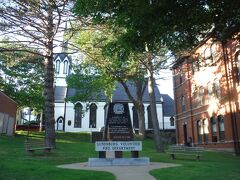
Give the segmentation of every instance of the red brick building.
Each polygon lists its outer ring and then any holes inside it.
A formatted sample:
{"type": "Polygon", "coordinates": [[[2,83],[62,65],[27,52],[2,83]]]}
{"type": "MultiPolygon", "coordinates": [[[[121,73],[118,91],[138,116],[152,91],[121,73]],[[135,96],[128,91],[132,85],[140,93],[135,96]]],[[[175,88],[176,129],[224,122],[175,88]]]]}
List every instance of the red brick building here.
{"type": "Polygon", "coordinates": [[[189,55],[179,58],[175,63],[172,69],[174,77],[174,91],[176,110],[176,124],[177,144],[185,144],[189,143],[196,146],[202,146],[206,148],[228,150],[240,155],[240,144],[239,140],[240,136],[240,56],[240,43],[235,40],[230,40],[224,43],[210,37],[192,51],[189,55]]]}
{"type": "Polygon", "coordinates": [[[16,113],[17,109],[17,105],[15,101],[14,101],[10,98],[0,91],[0,134],[2,134],[13,135],[15,131],[16,113]]]}

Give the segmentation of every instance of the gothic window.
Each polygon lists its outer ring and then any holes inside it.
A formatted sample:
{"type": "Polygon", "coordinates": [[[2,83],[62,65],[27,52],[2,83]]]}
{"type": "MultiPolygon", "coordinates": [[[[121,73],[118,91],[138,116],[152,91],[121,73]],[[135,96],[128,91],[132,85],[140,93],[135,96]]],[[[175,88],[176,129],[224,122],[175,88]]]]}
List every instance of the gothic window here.
{"type": "Polygon", "coordinates": [[[68,72],[68,61],[66,59],[64,62],[63,74],[67,74],[68,72]]]}
{"type": "Polygon", "coordinates": [[[138,129],[139,127],[139,121],[137,111],[134,105],[132,109],[133,117],[133,127],[134,129],[138,129]]]}
{"type": "Polygon", "coordinates": [[[204,139],[204,143],[208,143],[208,136],[209,132],[208,127],[208,121],[209,120],[205,119],[203,121],[203,129],[204,139]]]}
{"type": "Polygon", "coordinates": [[[224,141],[225,137],[225,132],[224,123],[224,119],[222,115],[219,115],[218,117],[219,131],[219,137],[220,141],[224,141]]]}
{"type": "Polygon", "coordinates": [[[210,121],[211,119],[211,124],[212,138],[212,142],[217,142],[217,126],[216,122],[217,124],[216,119],[215,117],[211,117],[210,121]]]}
{"type": "Polygon", "coordinates": [[[90,106],[89,122],[89,128],[96,128],[96,124],[97,114],[97,107],[95,103],[92,103],[90,106]]]}
{"type": "Polygon", "coordinates": [[[170,126],[174,126],[174,117],[171,116],[170,119],[170,126]]]}
{"type": "Polygon", "coordinates": [[[152,129],[153,127],[151,113],[151,109],[150,104],[147,108],[148,120],[148,129],[152,129]]]}
{"type": "Polygon", "coordinates": [[[55,72],[58,74],[59,74],[60,68],[60,60],[56,60],[55,68],[55,72]]]}
{"type": "Polygon", "coordinates": [[[77,128],[81,128],[82,122],[82,108],[83,108],[81,104],[82,103],[77,103],[74,108],[75,112],[74,121],[74,127],[77,128]]]}
{"type": "Polygon", "coordinates": [[[200,120],[198,120],[197,123],[197,127],[198,139],[198,143],[202,143],[202,135],[203,133],[202,124],[200,120]]]}

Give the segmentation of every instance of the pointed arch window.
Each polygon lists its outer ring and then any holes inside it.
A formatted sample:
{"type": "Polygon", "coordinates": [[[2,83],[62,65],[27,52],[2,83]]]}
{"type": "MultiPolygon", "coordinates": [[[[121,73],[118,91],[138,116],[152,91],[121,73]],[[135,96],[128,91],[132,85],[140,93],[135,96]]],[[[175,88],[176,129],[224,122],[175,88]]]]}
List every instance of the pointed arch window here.
{"type": "Polygon", "coordinates": [[[82,113],[83,105],[82,107],[81,103],[77,103],[74,108],[75,113],[74,120],[74,127],[77,128],[81,128],[82,124],[82,113]]]}
{"type": "Polygon", "coordinates": [[[97,105],[94,103],[93,102],[90,106],[89,122],[89,128],[96,128],[97,113],[97,105]]]}
{"type": "Polygon", "coordinates": [[[137,111],[134,105],[132,109],[133,117],[133,127],[134,129],[138,129],[139,127],[139,121],[137,111]]]}
{"type": "Polygon", "coordinates": [[[64,62],[63,74],[68,74],[68,61],[66,59],[64,62]]]}
{"type": "Polygon", "coordinates": [[[152,129],[153,127],[152,119],[151,114],[151,109],[150,104],[147,108],[148,120],[148,129],[152,129]]]}
{"type": "Polygon", "coordinates": [[[58,75],[59,74],[60,68],[60,60],[56,60],[55,67],[55,71],[58,75]]]}

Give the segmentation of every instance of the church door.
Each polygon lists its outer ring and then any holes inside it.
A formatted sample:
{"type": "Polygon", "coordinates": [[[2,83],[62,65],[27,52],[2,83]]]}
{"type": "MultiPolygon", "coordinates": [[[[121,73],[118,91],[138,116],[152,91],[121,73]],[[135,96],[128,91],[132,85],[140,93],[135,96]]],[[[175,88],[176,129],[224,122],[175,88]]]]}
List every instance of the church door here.
{"type": "Polygon", "coordinates": [[[63,131],[63,121],[64,123],[63,118],[61,115],[57,120],[57,130],[62,131],[63,131]]]}

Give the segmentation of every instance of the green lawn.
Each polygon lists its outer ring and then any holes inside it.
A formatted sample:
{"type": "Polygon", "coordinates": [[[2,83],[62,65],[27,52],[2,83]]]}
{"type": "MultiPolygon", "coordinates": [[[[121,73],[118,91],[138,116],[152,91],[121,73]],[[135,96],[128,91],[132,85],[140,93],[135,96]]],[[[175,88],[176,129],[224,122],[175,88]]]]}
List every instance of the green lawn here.
{"type": "MultiPolygon", "coordinates": [[[[33,156],[29,156],[25,155],[23,144],[26,135],[19,133],[14,137],[8,137],[1,135],[0,138],[0,180],[15,180],[13,179],[22,180],[38,180],[55,180],[55,179],[59,180],[63,179],[70,180],[74,179],[89,180],[94,179],[112,180],[116,178],[113,175],[109,173],[91,171],[75,170],[61,169],[56,167],[57,165],[80,162],[86,162],[89,157],[97,157],[98,155],[94,150],[94,144],[90,143],[90,139],[89,134],[77,133],[57,133],[57,149],[52,151],[48,156],[45,156],[41,153],[37,153],[33,156]]],[[[148,139],[143,142],[143,151],[139,155],[150,157],[151,161],[181,164],[183,166],[172,168],[154,170],[150,173],[158,179],[168,180],[176,179],[180,180],[182,179],[187,180],[193,179],[195,180],[211,179],[222,180],[240,179],[240,157],[235,157],[228,153],[204,152],[201,160],[197,161],[192,157],[177,156],[177,160],[173,160],[166,154],[160,154],[155,152],[153,141],[148,139]]],[[[37,138],[43,135],[40,133],[35,133],[33,136],[37,138]]]]}

